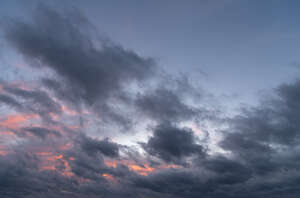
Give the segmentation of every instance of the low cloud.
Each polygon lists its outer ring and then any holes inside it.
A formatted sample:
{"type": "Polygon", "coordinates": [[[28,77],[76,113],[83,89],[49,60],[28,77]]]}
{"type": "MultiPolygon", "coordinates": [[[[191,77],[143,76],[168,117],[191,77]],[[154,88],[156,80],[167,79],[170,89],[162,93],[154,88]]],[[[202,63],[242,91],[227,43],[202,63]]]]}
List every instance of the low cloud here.
{"type": "Polygon", "coordinates": [[[185,128],[182,129],[175,126],[173,126],[169,123],[165,123],[159,125],[154,129],[153,136],[149,138],[148,143],[142,143],[142,147],[150,154],[158,157],[168,162],[173,162],[178,163],[186,157],[188,157],[192,155],[203,156],[205,155],[205,151],[204,147],[197,143],[197,139],[194,135],[194,133],[191,129],[185,128]]]}

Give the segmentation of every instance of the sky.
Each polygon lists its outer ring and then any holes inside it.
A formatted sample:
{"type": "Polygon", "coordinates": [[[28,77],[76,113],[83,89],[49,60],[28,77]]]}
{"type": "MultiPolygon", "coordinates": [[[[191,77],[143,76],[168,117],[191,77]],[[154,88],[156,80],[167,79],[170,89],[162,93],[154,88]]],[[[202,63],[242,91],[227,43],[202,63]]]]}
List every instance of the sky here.
{"type": "Polygon", "coordinates": [[[121,197],[146,198],[183,198],[187,197],[220,198],[295,198],[300,196],[299,180],[300,148],[299,122],[300,74],[298,12],[300,5],[298,1],[225,0],[157,1],[136,0],[128,1],[98,1],[68,0],[64,1],[13,0],[0,3],[0,191],[0,197],[60,198],[64,197],[93,198],[117,198],[121,197]]]}

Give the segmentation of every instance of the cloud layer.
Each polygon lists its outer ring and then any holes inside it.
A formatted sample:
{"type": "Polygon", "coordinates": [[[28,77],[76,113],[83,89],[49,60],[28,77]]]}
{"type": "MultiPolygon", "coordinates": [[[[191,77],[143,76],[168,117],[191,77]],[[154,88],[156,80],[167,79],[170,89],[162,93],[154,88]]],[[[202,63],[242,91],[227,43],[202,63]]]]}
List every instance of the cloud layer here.
{"type": "Polygon", "coordinates": [[[205,102],[206,92],[192,85],[186,77],[175,77],[164,73],[157,63],[151,58],[142,57],[135,52],[127,49],[100,35],[90,22],[77,10],[69,10],[63,13],[41,4],[34,12],[31,20],[11,19],[1,25],[5,41],[18,53],[22,55],[28,67],[43,74],[31,82],[6,80],[0,81],[0,196],[4,198],[24,197],[37,198],[75,197],[82,198],[105,197],[109,198],[130,197],[136,198],[161,197],[181,198],[185,197],[224,198],[266,198],[299,197],[299,171],[300,159],[299,150],[300,136],[299,111],[300,85],[299,81],[279,86],[269,97],[256,106],[245,107],[234,117],[224,117],[221,113],[205,102]],[[118,135],[130,135],[138,133],[148,138],[132,147],[118,140],[118,135]],[[217,150],[211,149],[212,127],[204,128],[210,124],[220,125],[215,132],[221,140],[216,143],[217,150]]]}

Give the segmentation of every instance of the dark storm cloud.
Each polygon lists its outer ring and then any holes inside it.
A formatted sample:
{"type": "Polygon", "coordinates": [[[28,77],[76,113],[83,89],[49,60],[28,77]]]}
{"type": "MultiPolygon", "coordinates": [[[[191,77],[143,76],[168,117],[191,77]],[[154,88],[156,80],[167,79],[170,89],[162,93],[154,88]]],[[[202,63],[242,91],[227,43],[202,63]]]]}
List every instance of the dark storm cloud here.
{"type": "Polygon", "coordinates": [[[70,196],[67,194],[63,193],[63,190],[71,190],[75,193],[77,191],[72,183],[66,180],[62,177],[54,172],[53,173],[41,172],[38,171],[37,163],[37,159],[33,156],[28,154],[24,154],[21,150],[18,153],[0,158],[0,193],[1,197],[8,198],[27,197],[25,196],[38,197],[57,197],[70,196]]]}
{"type": "Polygon", "coordinates": [[[169,194],[176,197],[181,196],[184,191],[188,194],[197,182],[200,182],[198,175],[195,173],[193,176],[190,172],[186,171],[171,170],[167,170],[156,174],[154,174],[145,178],[137,178],[136,181],[136,185],[137,187],[150,189],[153,191],[161,193],[165,193],[165,196],[169,194]]]}
{"type": "MultiPolygon", "coordinates": [[[[111,197],[120,198],[126,196],[140,198],[139,190],[134,188],[130,184],[130,178],[137,177],[136,173],[132,172],[125,166],[119,166],[115,168],[107,167],[104,163],[104,155],[101,151],[98,155],[92,155],[84,148],[80,144],[76,144],[79,139],[84,137],[79,134],[74,145],[74,146],[62,151],[58,149],[57,153],[53,153],[54,157],[60,156],[64,158],[56,158],[55,171],[51,170],[41,170],[40,168],[45,163],[45,159],[34,153],[30,152],[38,143],[45,145],[45,140],[37,140],[35,142],[27,142],[27,146],[16,147],[12,152],[4,156],[0,156],[0,196],[6,198],[12,198],[25,197],[38,198],[43,197],[47,198],[56,197],[64,197],[71,198],[75,197],[82,198],[111,197]],[[119,180],[116,186],[111,185],[103,175],[103,173],[112,175],[119,180]],[[71,171],[74,176],[70,177],[61,175],[61,171],[71,171]],[[67,166],[71,169],[66,169],[67,166]],[[69,160],[71,156],[73,159],[69,160]]],[[[52,146],[55,150],[59,145],[52,141],[52,146]]],[[[105,148],[105,154],[110,149],[105,148]]],[[[107,146],[108,142],[103,143],[107,146]]],[[[50,162],[54,163],[52,158],[50,162]]]]}
{"type": "Polygon", "coordinates": [[[71,102],[76,103],[84,102],[89,105],[97,104],[95,111],[108,111],[104,115],[113,119],[120,120],[118,113],[113,111],[107,101],[113,98],[122,100],[122,96],[130,84],[136,82],[146,79],[154,73],[154,60],[141,57],[134,52],[123,48],[105,38],[98,38],[100,37],[92,26],[82,15],[73,10],[70,15],[64,14],[60,14],[52,9],[41,5],[34,12],[33,21],[28,23],[17,20],[11,20],[3,26],[7,41],[11,44],[29,60],[39,69],[46,68],[50,68],[58,75],[56,79],[44,79],[45,84],[57,91],[58,95],[66,99],[71,99],[71,102]]]}
{"type": "MultiPolygon", "coordinates": [[[[250,182],[240,182],[230,177],[231,175],[226,176],[226,179],[218,177],[210,176],[204,175],[194,170],[192,171],[183,171],[169,170],[166,172],[152,175],[146,178],[140,178],[136,180],[136,187],[150,189],[159,194],[155,197],[162,197],[167,196],[179,198],[184,197],[195,198],[199,197],[216,198],[246,198],[259,197],[257,198],[274,197],[278,198],[285,197],[290,197],[295,198],[299,196],[297,184],[298,184],[294,179],[292,183],[288,180],[279,182],[275,181],[265,181],[258,184],[254,179],[254,183],[250,182]],[[287,186],[289,187],[282,187],[282,185],[287,186]]],[[[299,175],[294,177],[299,178],[299,175]]]]}
{"type": "Polygon", "coordinates": [[[205,104],[205,102],[209,97],[207,93],[201,87],[193,85],[188,76],[182,75],[175,77],[165,74],[155,89],[150,89],[140,93],[137,96],[134,103],[137,109],[144,115],[154,120],[158,123],[168,122],[172,122],[176,123],[194,120],[195,121],[215,120],[220,112],[215,109],[211,108],[211,104],[203,105],[198,104],[205,104]]]}
{"type": "Polygon", "coordinates": [[[277,146],[297,147],[300,141],[298,132],[300,128],[299,119],[299,109],[298,102],[300,86],[299,80],[294,83],[282,85],[275,92],[278,96],[266,100],[259,107],[244,109],[240,115],[231,120],[231,130],[222,144],[225,147],[238,152],[244,153],[249,152],[253,152],[253,154],[257,154],[270,153],[277,146]]]}
{"type": "Polygon", "coordinates": [[[17,97],[19,101],[23,100],[22,105],[23,103],[23,109],[26,109],[31,111],[37,113],[43,117],[50,113],[50,112],[59,114],[60,112],[61,114],[61,106],[50,97],[47,92],[40,90],[35,89],[31,90],[22,89],[17,87],[7,85],[3,88],[6,92],[14,97],[17,97]]]}
{"type": "Polygon", "coordinates": [[[197,144],[197,140],[195,136],[194,137],[194,133],[191,129],[183,128],[183,129],[173,126],[169,123],[164,123],[159,125],[154,129],[153,136],[149,139],[147,143],[142,143],[142,147],[150,154],[158,157],[168,162],[179,162],[183,158],[194,155],[204,156],[205,150],[202,145],[197,144]]]}
{"type": "Polygon", "coordinates": [[[8,83],[7,81],[1,81],[2,91],[0,95],[0,102],[9,106],[17,111],[27,113],[33,113],[37,114],[42,118],[48,121],[51,121],[50,113],[58,114],[62,113],[61,109],[61,105],[57,102],[45,91],[36,88],[34,89],[28,89],[8,83]]]}
{"type": "Polygon", "coordinates": [[[300,142],[299,135],[300,128],[299,119],[300,118],[298,101],[300,86],[299,80],[291,84],[284,84],[275,90],[275,96],[267,99],[260,105],[258,107],[245,109],[240,115],[230,120],[231,128],[226,131],[226,135],[220,145],[225,149],[230,151],[240,160],[247,162],[253,171],[260,175],[277,173],[279,171],[294,169],[293,164],[297,166],[299,158],[295,156],[295,151],[298,150],[298,146],[300,142]],[[287,154],[286,150],[290,151],[287,154]],[[286,160],[279,160],[284,158],[286,160]],[[294,159],[293,162],[289,160],[294,159]]]}
{"type": "MultiPolygon", "coordinates": [[[[245,108],[235,116],[226,120],[226,128],[218,132],[224,137],[219,144],[223,152],[211,150],[200,143],[192,129],[179,127],[183,121],[189,121],[214,114],[204,108],[193,106],[186,102],[187,99],[200,103],[203,96],[184,79],[177,81],[173,79],[168,82],[177,84],[176,89],[160,85],[150,88],[140,87],[136,89],[146,89],[133,96],[129,94],[130,85],[136,82],[140,83],[152,76],[155,68],[153,60],[144,58],[107,40],[94,35],[95,31],[90,23],[76,11],[70,14],[61,14],[43,6],[34,12],[34,18],[28,23],[13,19],[3,26],[7,40],[32,63],[34,67],[40,69],[49,69],[55,74],[40,79],[47,90],[21,88],[4,83],[0,96],[0,102],[15,109],[16,111],[36,113],[46,120],[50,113],[62,114],[61,105],[52,98],[52,91],[62,100],[75,106],[87,105],[91,111],[99,112],[101,119],[108,121],[113,120],[122,125],[131,125],[131,120],[121,114],[124,106],[117,106],[124,103],[126,108],[136,109],[156,124],[152,129],[153,133],[146,142],[140,144],[146,153],[140,154],[137,149],[124,146],[106,139],[95,139],[88,136],[82,127],[79,132],[70,128],[66,134],[43,127],[21,127],[19,132],[26,132],[40,138],[31,138],[9,145],[14,149],[0,156],[0,197],[9,198],[29,197],[34,198],[94,198],[98,197],[117,198],[125,197],[140,198],[201,198],[298,198],[300,194],[300,147],[300,121],[300,80],[290,84],[284,84],[275,90],[274,95],[267,98],[258,106],[245,108]],[[51,170],[39,169],[46,162],[31,150],[40,151],[51,145],[50,160],[54,164],[51,170]],[[155,167],[148,168],[147,174],[141,174],[125,164],[109,166],[105,163],[107,159],[137,164],[135,168],[139,170],[147,169],[147,165],[157,163],[155,167]],[[58,140],[70,143],[62,150],[58,140]],[[109,182],[104,174],[109,174],[114,180],[109,182]]],[[[66,120],[58,120],[61,127],[66,120]]],[[[62,128],[66,132],[68,127],[62,128]]]]}
{"type": "Polygon", "coordinates": [[[201,98],[203,90],[197,89],[191,85],[187,77],[183,77],[176,79],[172,77],[163,84],[176,84],[176,88],[172,89],[167,86],[148,90],[147,86],[143,86],[143,92],[137,95],[129,92],[133,90],[130,85],[138,84],[139,86],[149,79],[167,78],[158,75],[157,68],[153,59],[141,57],[134,52],[126,49],[99,35],[89,21],[76,10],[68,11],[63,14],[53,9],[40,5],[33,13],[32,21],[28,22],[17,19],[8,21],[2,25],[6,40],[29,61],[30,65],[41,70],[46,68],[55,73],[41,79],[42,84],[55,93],[58,98],[69,103],[80,111],[81,107],[86,106],[92,111],[97,114],[100,119],[106,123],[123,127],[128,131],[133,124],[135,118],[129,113],[131,109],[136,109],[146,116],[159,122],[168,121],[176,122],[181,121],[185,121],[203,116],[208,116],[209,112],[204,108],[194,107],[184,101],[183,98],[197,99],[201,98]]]}
{"type": "Polygon", "coordinates": [[[205,149],[197,143],[196,138],[191,130],[186,128],[180,128],[173,124],[167,123],[157,125],[153,130],[153,134],[146,143],[142,144],[143,148],[150,154],[169,162],[174,163],[185,161],[185,157],[194,156],[198,157],[190,162],[189,166],[182,168],[171,168],[159,170],[146,176],[137,174],[130,170],[126,166],[120,165],[114,168],[105,166],[104,160],[106,156],[119,158],[118,151],[119,146],[107,140],[96,140],[80,135],[75,140],[75,146],[62,153],[67,157],[74,157],[74,161],[67,159],[74,175],[90,182],[82,185],[72,177],[67,178],[51,171],[36,171],[36,158],[8,155],[0,158],[0,174],[4,175],[0,179],[0,192],[3,197],[18,197],[27,195],[34,198],[39,197],[113,197],[117,198],[126,196],[141,198],[146,196],[161,198],[165,197],[180,198],[186,197],[193,198],[199,197],[212,198],[280,198],[284,197],[297,198],[300,193],[299,182],[300,176],[299,171],[300,159],[297,133],[289,133],[290,126],[298,127],[297,116],[298,108],[290,104],[297,104],[297,98],[294,93],[300,89],[299,82],[292,84],[285,85],[276,90],[277,96],[268,98],[259,106],[246,109],[236,116],[229,120],[229,127],[223,131],[225,137],[220,144],[222,148],[230,153],[224,154],[213,154],[205,153],[205,149]],[[115,177],[118,183],[114,186],[109,184],[102,174],[107,173],[115,177]],[[282,139],[285,135],[290,137],[282,139]]]}
{"type": "Polygon", "coordinates": [[[211,159],[206,160],[201,164],[208,170],[206,171],[211,171],[216,175],[215,178],[216,181],[221,184],[230,185],[235,184],[242,183],[246,181],[251,178],[252,174],[251,169],[250,169],[245,165],[241,164],[241,162],[233,160],[231,160],[221,156],[216,156],[218,157],[214,157],[211,159]]]}
{"type": "MultiPolygon", "coordinates": [[[[230,151],[235,155],[237,160],[242,161],[247,164],[248,168],[255,173],[256,177],[260,177],[259,181],[260,185],[265,181],[262,177],[270,177],[279,184],[282,185],[280,190],[292,197],[299,195],[300,191],[295,189],[290,191],[282,186],[290,185],[286,179],[293,180],[299,177],[299,175],[291,175],[292,172],[298,169],[299,159],[299,155],[295,153],[299,152],[299,133],[300,129],[299,120],[299,106],[298,104],[300,85],[299,81],[289,84],[284,84],[275,90],[276,96],[266,99],[259,107],[245,109],[241,114],[230,121],[231,126],[221,144],[223,148],[230,151]]],[[[278,187],[277,185],[268,184],[268,188],[265,193],[275,193],[278,187]]]]}
{"type": "Polygon", "coordinates": [[[188,120],[197,115],[197,110],[183,103],[177,93],[171,90],[165,89],[158,89],[144,95],[138,95],[136,102],[136,106],[145,114],[155,120],[160,122],[169,121],[175,121],[188,120]]]}
{"type": "MultiPolygon", "coordinates": [[[[37,159],[31,155],[25,154],[20,151],[16,154],[0,158],[0,193],[1,197],[6,198],[31,197],[34,198],[42,197],[48,198],[55,197],[60,198],[64,197],[68,198],[75,197],[81,198],[105,196],[113,197],[113,195],[119,192],[114,192],[104,179],[102,180],[95,180],[87,185],[80,185],[80,183],[74,179],[61,176],[57,171],[39,171],[37,166],[38,162],[37,159]]],[[[114,197],[122,197],[120,195],[114,197]]]]}
{"type": "MultiPolygon", "coordinates": [[[[290,197],[295,198],[300,195],[299,182],[299,166],[300,160],[299,153],[299,107],[298,103],[300,86],[299,80],[293,83],[281,85],[279,88],[275,89],[275,95],[270,96],[263,101],[261,105],[245,108],[236,116],[229,120],[227,129],[223,130],[225,137],[219,144],[222,148],[229,152],[228,155],[207,155],[206,159],[196,160],[190,167],[183,170],[168,170],[159,172],[147,177],[137,179],[135,184],[139,187],[149,189],[156,192],[164,194],[171,194],[175,197],[189,197],[232,198],[241,197],[246,198],[257,197],[261,198],[268,197],[290,197]]],[[[164,144],[159,144],[155,135],[149,139],[148,145],[153,145],[150,151],[154,154],[162,156],[160,149],[167,150],[162,145],[167,146],[172,140],[172,133],[166,136],[164,144]]],[[[176,148],[180,148],[179,142],[176,148]]],[[[150,149],[144,146],[146,150],[150,149]]]]}
{"type": "Polygon", "coordinates": [[[21,129],[22,131],[26,131],[36,136],[44,139],[45,138],[49,135],[53,135],[57,137],[61,137],[61,135],[58,131],[52,130],[46,128],[40,127],[26,127],[21,129]]]}
{"type": "Polygon", "coordinates": [[[79,140],[78,140],[81,147],[88,155],[94,155],[99,152],[106,156],[111,157],[118,157],[119,153],[119,145],[106,139],[101,140],[93,139],[84,135],[83,135],[81,136],[80,136],[79,140]]]}
{"type": "Polygon", "coordinates": [[[244,183],[248,178],[248,172],[246,172],[246,178],[243,171],[239,170],[230,169],[225,171],[224,173],[220,171],[216,172],[208,172],[211,170],[200,171],[196,169],[187,169],[183,170],[173,169],[169,169],[147,176],[149,177],[138,178],[134,180],[137,187],[142,188],[149,189],[160,194],[157,197],[171,196],[170,197],[190,197],[194,198],[199,197],[220,198],[247,197],[247,194],[239,194],[240,185],[244,183]]]}
{"type": "Polygon", "coordinates": [[[14,98],[4,94],[0,94],[0,102],[14,108],[19,109],[23,106],[22,105],[14,99],[14,98]]]}

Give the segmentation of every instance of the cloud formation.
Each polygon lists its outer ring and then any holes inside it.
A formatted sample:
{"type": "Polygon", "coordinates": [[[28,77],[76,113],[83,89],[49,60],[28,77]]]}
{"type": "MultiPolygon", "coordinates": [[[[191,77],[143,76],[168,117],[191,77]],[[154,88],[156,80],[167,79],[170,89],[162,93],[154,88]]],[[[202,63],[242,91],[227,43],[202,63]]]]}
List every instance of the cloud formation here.
{"type": "Polygon", "coordinates": [[[203,156],[205,154],[205,150],[202,145],[197,144],[197,139],[194,135],[194,132],[190,129],[185,128],[183,129],[173,126],[169,123],[165,123],[157,126],[156,127],[153,132],[153,136],[149,138],[148,142],[146,144],[142,144],[142,147],[150,154],[158,157],[168,162],[179,162],[183,158],[188,157],[195,154],[199,157],[203,156]]]}
{"type": "Polygon", "coordinates": [[[93,26],[78,12],[73,9],[71,15],[61,14],[41,4],[34,13],[33,21],[28,23],[21,21],[11,21],[5,24],[4,30],[7,41],[12,45],[31,62],[33,66],[39,69],[48,68],[56,74],[54,79],[46,77],[41,81],[56,93],[58,97],[69,101],[74,104],[82,102],[89,106],[93,106],[94,111],[106,112],[101,115],[125,125],[127,120],[118,113],[109,101],[113,100],[117,103],[126,102],[125,98],[126,92],[130,84],[144,80],[150,77],[154,73],[155,65],[153,59],[141,57],[134,52],[126,49],[104,38],[97,39],[93,37],[93,26]]]}
{"type": "MultiPolygon", "coordinates": [[[[205,92],[194,88],[185,78],[173,77],[167,80],[163,76],[158,74],[160,69],[153,59],[143,57],[118,45],[106,38],[100,36],[89,21],[77,11],[62,13],[41,4],[34,12],[32,20],[28,21],[17,19],[7,21],[2,26],[6,41],[19,53],[23,55],[29,66],[44,74],[34,81],[19,83],[4,79],[0,83],[0,197],[7,198],[29,197],[34,198],[55,198],[66,197],[91,198],[102,197],[114,198],[125,197],[142,198],[153,197],[192,198],[196,197],[213,198],[280,198],[284,197],[293,198],[299,197],[299,171],[300,159],[299,150],[300,136],[299,111],[300,81],[282,85],[275,89],[272,94],[258,105],[243,108],[236,116],[226,118],[216,131],[222,140],[215,142],[217,149],[213,150],[208,139],[201,139],[202,131],[197,127],[208,120],[217,126],[221,116],[203,102],[205,92]],[[122,144],[121,135],[114,125],[126,127],[127,132],[140,130],[142,135],[149,138],[132,146],[122,144]]],[[[203,129],[209,134],[212,127],[203,129]]]]}

